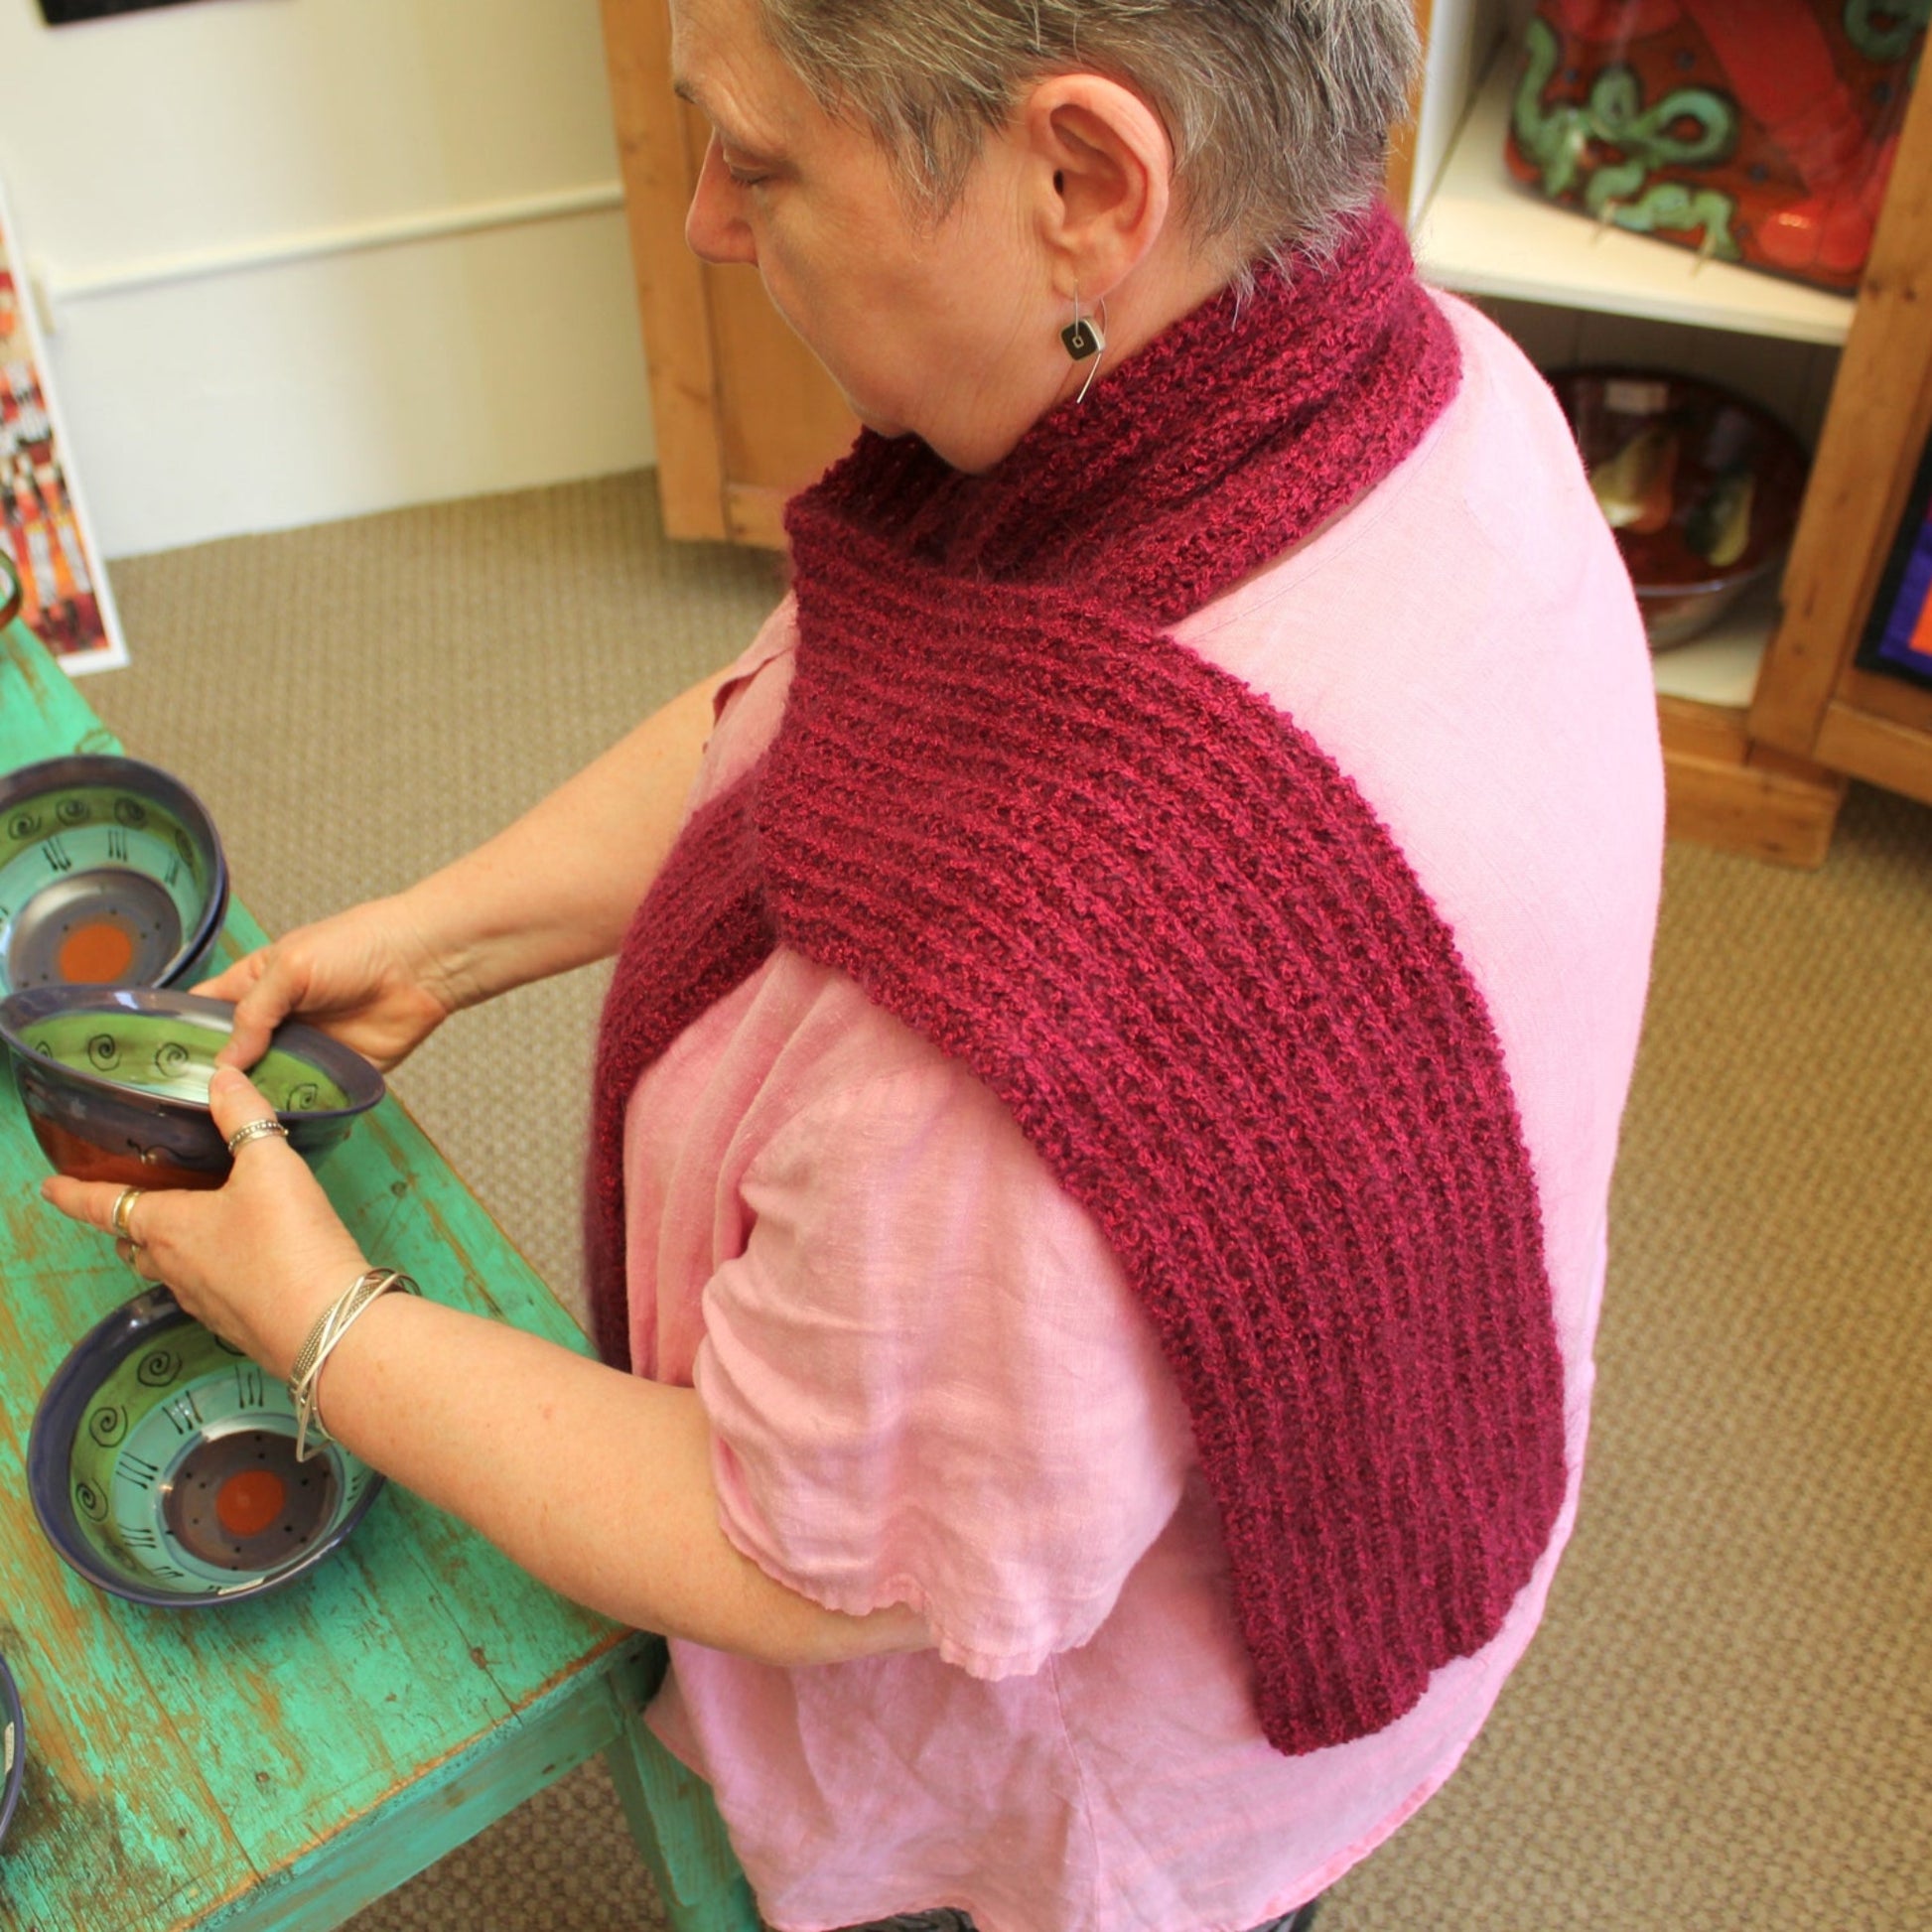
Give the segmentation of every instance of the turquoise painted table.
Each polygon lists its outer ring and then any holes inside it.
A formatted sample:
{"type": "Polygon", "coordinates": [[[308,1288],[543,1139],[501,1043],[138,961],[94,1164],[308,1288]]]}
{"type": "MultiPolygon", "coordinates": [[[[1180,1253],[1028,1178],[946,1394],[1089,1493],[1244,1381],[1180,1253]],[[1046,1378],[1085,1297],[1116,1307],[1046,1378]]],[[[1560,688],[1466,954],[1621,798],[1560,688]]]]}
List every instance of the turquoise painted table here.
{"type": "MultiPolygon", "coordinates": [[[[139,1288],[103,1238],[62,1220],[36,1198],[46,1168],[11,1087],[0,1079],[0,1644],[24,1699],[27,1764],[22,1799],[0,1853],[0,1928],[14,1932],[323,1932],[427,1865],[594,1752],[606,1753],[637,1843],[679,1932],[754,1932],[759,1921],[705,1787],[681,1770],[634,1718],[664,1668],[662,1644],[571,1606],[448,1517],[390,1484],[347,1545],[307,1579],[254,1602],[182,1611],[149,1610],[97,1592],[61,1564],[35,1523],[23,1470],[38,1395],[75,1338],[139,1288]]],[[[429,1294],[581,1348],[576,1326],[392,1097],[330,1160],[324,1183],[366,1249],[408,1270],[429,1294]]],[[[24,626],[0,631],[0,771],[64,753],[121,749],[24,626]]],[[[258,929],[236,909],[223,940],[230,953],[258,942],[258,929]]]]}

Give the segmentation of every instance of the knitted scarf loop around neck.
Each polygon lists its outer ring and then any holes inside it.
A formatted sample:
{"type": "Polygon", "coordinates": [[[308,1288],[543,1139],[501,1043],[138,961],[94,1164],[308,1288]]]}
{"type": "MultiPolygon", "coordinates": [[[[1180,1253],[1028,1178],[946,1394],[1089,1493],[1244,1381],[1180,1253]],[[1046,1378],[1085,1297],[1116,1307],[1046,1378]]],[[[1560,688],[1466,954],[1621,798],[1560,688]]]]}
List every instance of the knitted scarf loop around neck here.
{"type": "Polygon", "coordinates": [[[643,1068],[780,945],[840,971],[995,1091],[1061,1185],[1098,1220],[1159,1338],[1185,1401],[1230,1555],[1230,1589],[1266,1737],[1294,1754],[1374,1732],[1417,1703],[1432,1672],[1490,1640],[1547,1544],[1565,1489],[1563,1381],[1533,1174],[1492,1023],[1444,921],[1356,787],[1289,717],[1165,633],[1172,624],[1343,510],[1414,449],[1460,379],[1453,333],[1416,280],[1402,233],[1381,213],[1362,219],[1332,262],[1213,300],[1032,430],[995,470],[962,476],[916,442],[870,435],[789,507],[799,626],[793,680],[777,735],[748,778],[694,814],[627,933],[601,1023],[587,1210],[593,1318],[606,1360],[628,1366],[622,1180],[623,1114],[643,1068]]]}

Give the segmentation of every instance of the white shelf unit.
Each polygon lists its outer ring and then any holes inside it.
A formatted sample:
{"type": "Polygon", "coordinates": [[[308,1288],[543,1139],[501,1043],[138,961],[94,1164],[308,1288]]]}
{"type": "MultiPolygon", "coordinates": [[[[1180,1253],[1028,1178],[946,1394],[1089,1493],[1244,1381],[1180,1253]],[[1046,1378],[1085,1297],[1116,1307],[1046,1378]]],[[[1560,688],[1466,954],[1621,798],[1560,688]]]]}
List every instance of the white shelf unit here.
{"type": "MultiPolygon", "coordinates": [[[[1421,267],[1430,281],[1483,301],[1539,361],[1627,359],[1703,372],[1758,396],[1809,440],[1822,420],[1836,351],[1850,329],[1854,300],[1728,263],[1701,259],[1691,250],[1597,223],[1541,198],[1512,179],[1503,157],[1519,63],[1521,7],[1507,19],[1483,0],[1438,0],[1419,131],[1411,223],[1421,267]],[[1536,311],[1574,311],[1567,334],[1536,311]]],[[[1658,692],[1734,710],[1747,706],[1779,611],[1773,583],[1746,596],[1711,633],[1654,657],[1658,692]]]]}

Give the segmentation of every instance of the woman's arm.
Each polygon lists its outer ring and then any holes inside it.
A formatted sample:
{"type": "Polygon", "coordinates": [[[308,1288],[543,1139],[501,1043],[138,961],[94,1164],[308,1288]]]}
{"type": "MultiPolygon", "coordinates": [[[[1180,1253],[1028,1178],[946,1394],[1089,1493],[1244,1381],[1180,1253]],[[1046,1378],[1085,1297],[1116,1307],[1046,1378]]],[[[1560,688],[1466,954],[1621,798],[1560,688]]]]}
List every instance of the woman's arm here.
{"type": "Polygon", "coordinates": [[[778,1584],[729,1543],[720,1526],[708,1424],[697,1393],[626,1376],[520,1331],[415,1298],[390,1294],[370,1306],[328,1359],[321,1385],[321,1410],[331,1434],[363,1459],[484,1534],[513,1560],[563,1594],[623,1622],[783,1666],[816,1664],[925,1647],[931,1641],[919,1616],[901,1604],[859,1618],[828,1610],[778,1584]]]}
{"type": "Polygon", "coordinates": [[[199,989],[235,1004],[233,1037],[221,1056],[245,1067],[259,1057],[275,1026],[293,1013],[330,1032],[386,1069],[398,1063],[450,1014],[516,986],[615,952],[629,918],[670,850],[710,730],[721,672],[681,694],[499,835],[410,889],[301,927],[246,957],[199,989]]]}
{"type": "Polygon", "coordinates": [[[502,832],[399,897],[441,962],[459,1007],[471,1006],[510,988],[606,957],[617,950],[631,915],[668,855],[712,726],[715,694],[728,673],[722,670],[681,694],[502,832]]]}
{"type": "MultiPolygon", "coordinates": [[[[828,1610],[778,1584],[732,1546],[721,1529],[707,1418],[695,1392],[643,1382],[509,1326],[427,1301],[390,1293],[366,1308],[326,1360],[319,1403],[328,1430],[371,1465],[469,1523],[540,1579],[574,1599],[626,1622],[781,1665],[820,1663],[923,1647],[931,1640],[920,1617],[900,1604],[859,1618],[828,1610]]],[[[303,1159],[273,1137],[244,1144],[219,1190],[146,1192],[132,1204],[121,1255],[148,1281],[166,1281],[189,1311],[283,1380],[318,1318],[368,1265],[303,1159]]],[[[107,1232],[120,1188],[54,1176],[42,1191],[61,1211],[107,1232]]],[[[243,1075],[223,1069],[210,1082],[211,1113],[224,1136],[272,1111],[243,1075]]]]}

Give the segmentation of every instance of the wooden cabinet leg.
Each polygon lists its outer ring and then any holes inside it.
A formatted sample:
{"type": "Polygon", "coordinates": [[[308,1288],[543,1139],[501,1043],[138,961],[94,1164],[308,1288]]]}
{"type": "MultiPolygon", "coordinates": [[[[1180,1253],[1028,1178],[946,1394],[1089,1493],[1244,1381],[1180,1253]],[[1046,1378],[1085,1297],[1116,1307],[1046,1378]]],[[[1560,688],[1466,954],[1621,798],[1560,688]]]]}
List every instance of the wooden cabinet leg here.
{"type": "Polygon", "coordinates": [[[1751,743],[1744,733],[1743,715],[1664,697],[1659,706],[1667,775],[1669,835],[1802,869],[1823,865],[1848,782],[1842,774],[1751,743]]]}

